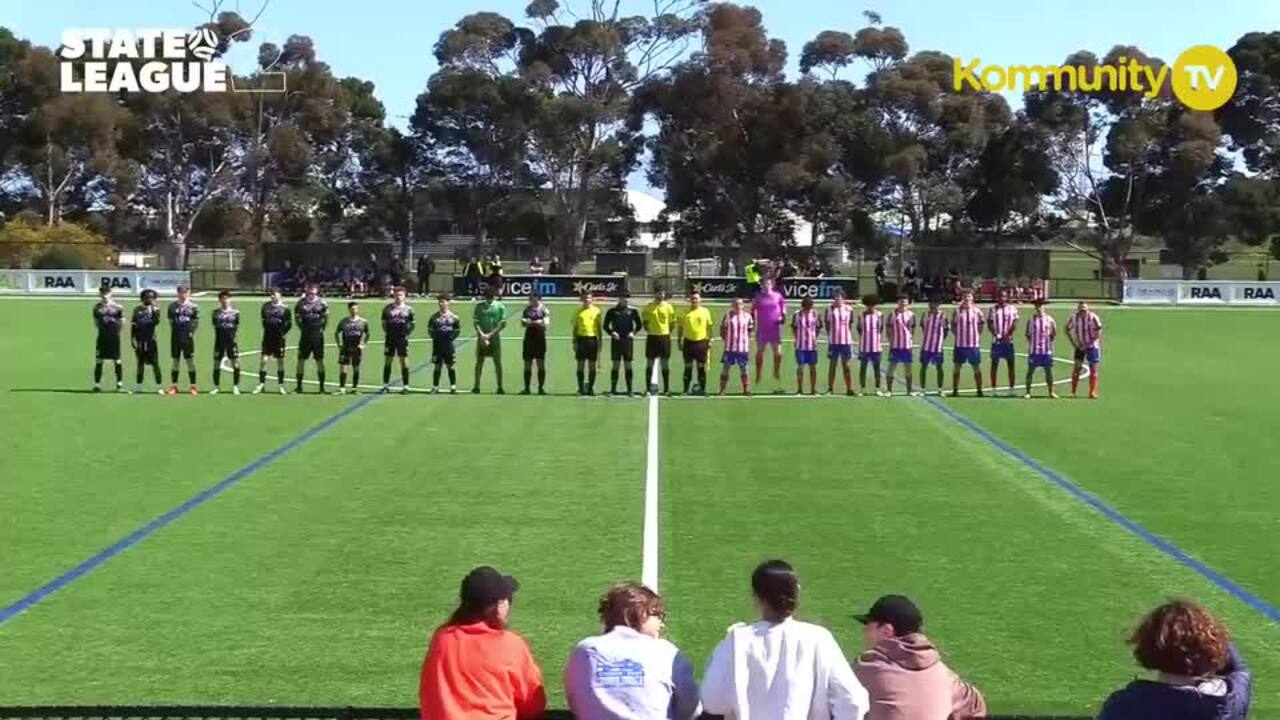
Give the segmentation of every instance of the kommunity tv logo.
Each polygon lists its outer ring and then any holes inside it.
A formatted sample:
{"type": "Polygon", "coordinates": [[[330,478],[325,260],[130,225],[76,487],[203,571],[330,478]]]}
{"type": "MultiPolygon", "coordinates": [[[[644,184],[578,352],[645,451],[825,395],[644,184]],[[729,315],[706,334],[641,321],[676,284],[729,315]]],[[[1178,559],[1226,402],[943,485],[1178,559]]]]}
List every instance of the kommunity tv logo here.
{"type": "Polygon", "coordinates": [[[1150,99],[1159,97],[1169,85],[1175,97],[1192,110],[1209,111],[1219,108],[1229,100],[1235,91],[1238,80],[1237,70],[1230,56],[1219,48],[1209,45],[1197,45],[1182,52],[1171,66],[1148,64],[1133,58],[1119,57],[1113,63],[1092,66],[1070,65],[983,65],[981,58],[954,58],[954,90],[1023,91],[1049,89],[1079,92],[1137,92],[1150,99]]]}

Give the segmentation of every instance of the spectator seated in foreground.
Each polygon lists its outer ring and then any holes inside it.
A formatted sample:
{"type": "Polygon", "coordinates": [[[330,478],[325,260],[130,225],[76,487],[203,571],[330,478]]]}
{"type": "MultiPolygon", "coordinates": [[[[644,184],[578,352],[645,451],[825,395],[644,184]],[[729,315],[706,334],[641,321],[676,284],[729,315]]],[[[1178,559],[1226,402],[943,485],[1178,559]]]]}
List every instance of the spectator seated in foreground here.
{"type": "Polygon", "coordinates": [[[964,682],[942,662],[939,652],[922,632],[923,618],[917,607],[906,597],[890,595],[879,598],[867,613],[856,618],[863,623],[867,650],[860,655],[854,667],[856,676],[870,694],[870,707],[865,720],[965,719],[986,717],[987,711],[983,696],[975,687],[964,682]]]}
{"type": "Polygon", "coordinates": [[[1186,600],[1177,600],[1158,607],[1146,616],[1130,638],[1134,656],[1140,665],[1157,673],[1155,680],[1136,679],[1106,699],[1098,720],[1135,720],[1153,718],[1164,720],[1246,720],[1251,699],[1252,676],[1230,639],[1230,634],[1221,622],[1201,606],[1186,600]]]}

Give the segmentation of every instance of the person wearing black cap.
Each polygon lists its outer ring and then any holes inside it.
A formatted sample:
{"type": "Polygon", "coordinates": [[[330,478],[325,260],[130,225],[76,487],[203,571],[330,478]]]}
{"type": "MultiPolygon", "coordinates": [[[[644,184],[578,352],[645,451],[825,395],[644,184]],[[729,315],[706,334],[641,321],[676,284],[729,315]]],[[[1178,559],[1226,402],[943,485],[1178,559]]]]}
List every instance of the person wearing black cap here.
{"type": "Polygon", "coordinates": [[[419,695],[422,720],[523,720],[540,718],[545,710],[546,700],[541,671],[522,637],[506,628],[513,598],[520,585],[515,579],[487,566],[481,566],[472,570],[461,582],[459,605],[447,622],[435,631],[421,670],[419,695]]]}
{"type": "Polygon", "coordinates": [[[868,709],[867,693],[853,673],[838,643],[827,628],[794,619],[801,583],[790,565],[780,559],[764,562],[752,573],[751,586],[762,619],[750,624],[740,623],[730,626],[726,638],[717,645],[707,665],[702,694],[704,712],[740,720],[809,720],[816,717],[832,720],[861,720],[868,709]]]}
{"type": "Polygon", "coordinates": [[[977,688],[963,681],[941,661],[939,652],[922,632],[923,619],[918,607],[907,598],[899,595],[888,595],[878,599],[867,613],[854,617],[863,624],[867,650],[860,655],[854,667],[855,674],[870,694],[870,707],[865,720],[916,720],[928,718],[961,720],[986,717],[986,703],[977,688]]]}

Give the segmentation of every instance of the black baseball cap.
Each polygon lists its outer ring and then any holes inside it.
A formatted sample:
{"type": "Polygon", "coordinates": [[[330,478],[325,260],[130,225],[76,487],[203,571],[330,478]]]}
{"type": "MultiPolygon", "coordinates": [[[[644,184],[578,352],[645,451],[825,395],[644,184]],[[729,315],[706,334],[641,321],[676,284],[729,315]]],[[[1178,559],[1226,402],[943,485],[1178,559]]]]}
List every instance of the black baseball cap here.
{"type": "Polygon", "coordinates": [[[860,615],[854,615],[855,619],[864,624],[874,622],[893,625],[896,635],[900,636],[919,632],[923,624],[922,614],[914,603],[906,597],[898,595],[888,595],[878,598],[867,613],[860,615]]]}
{"type": "Polygon", "coordinates": [[[460,599],[463,606],[470,608],[483,608],[505,599],[510,600],[519,587],[517,580],[510,576],[504,575],[491,566],[479,566],[470,571],[462,581],[460,589],[460,599]]]}

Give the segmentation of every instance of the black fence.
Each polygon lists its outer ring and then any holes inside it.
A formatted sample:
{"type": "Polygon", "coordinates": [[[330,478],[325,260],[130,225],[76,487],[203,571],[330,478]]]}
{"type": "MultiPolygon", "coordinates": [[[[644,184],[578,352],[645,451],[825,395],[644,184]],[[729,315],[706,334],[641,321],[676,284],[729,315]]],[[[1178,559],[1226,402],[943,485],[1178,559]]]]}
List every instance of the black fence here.
{"type": "MultiPolygon", "coordinates": [[[[213,720],[417,720],[419,716],[418,708],[389,708],[244,706],[0,706],[0,719],[61,719],[70,720],[109,719],[132,720],[136,719],[213,720]]],[[[990,716],[989,720],[1090,720],[1084,717],[1037,715],[990,716]]],[[[551,710],[544,715],[545,720],[573,720],[573,716],[566,711],[551,710]]],[[[704,716],[702,720],[714,720],[715,716],[704,716]]]]}

